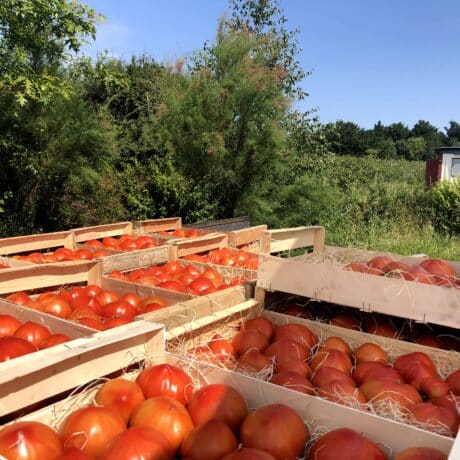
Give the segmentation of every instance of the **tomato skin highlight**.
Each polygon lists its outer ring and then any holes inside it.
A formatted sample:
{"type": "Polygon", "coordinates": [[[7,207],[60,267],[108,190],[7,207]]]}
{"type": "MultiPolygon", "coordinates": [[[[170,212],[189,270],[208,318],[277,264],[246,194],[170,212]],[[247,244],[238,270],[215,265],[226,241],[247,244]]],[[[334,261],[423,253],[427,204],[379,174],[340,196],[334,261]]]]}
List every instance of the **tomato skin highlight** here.
{"type": "Polygon", "coordinates": [[[92,457],[97,457],[101,455],[109,443],[119,434],[123,432],[127,429],[126,425],[121,416],[114,412],[101,406],[91,406],[78,409],[69,415],[61,427],[59,434],[65,448],[72,447],[76,447],[82,450],[86,454],[92,457]]]}
{"type": "Polygon", "coordinates": [[[187,404],[191,397],[193,392],[193,384],[191,379],[181,368],[167,364],[159,364],[161,365],[152,366],[143,370],[137,377],[136,382],[141,388],[146,398],[161,396],[168,396],[177,400],[183,404],[187,404]]]}
{"type": "Polygon", "coordinates": [[[27,421],[22,422],[17,422],[7,426],[0,430],[0,458],[20,460],[34,460],[53,459],[59,456],[63,449],[62,443],[57,433],[49,427],[39,422],[27,421]]]}

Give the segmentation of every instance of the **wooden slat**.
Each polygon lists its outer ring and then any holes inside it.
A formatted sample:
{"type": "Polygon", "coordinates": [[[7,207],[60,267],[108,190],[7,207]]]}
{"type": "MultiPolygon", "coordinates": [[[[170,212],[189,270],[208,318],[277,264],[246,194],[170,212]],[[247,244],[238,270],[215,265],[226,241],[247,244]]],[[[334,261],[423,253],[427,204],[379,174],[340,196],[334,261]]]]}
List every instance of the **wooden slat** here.
{"type": "Polygon", "coordinates": [[[151,220],[138,221],[134,223],[134,228],[136,232],[143,233],[154,233],[162,231],[168,231],[177,229],[182,227],[182,221],[181,217],[170,217],[172,218],[150,219],[151,220]]]}
{"type": "Polygon", "coordinates": [[[164,350],[164,331],[160,325],[142,321],[135,321],[124,326],[97,333],[90,337],[77,339],[36,353],[33,361],[26,355],[0,364],[0,416],[2,416],[68,390],[102,376],[140,361],[147,356],[164,350]]]}
{"type": "Polygon", "coordinates": [[[202,229],[210,231],[224,232],[228,232],[242,229],[250,227],[250,218],[247,216],[243,216],[241,217],[237,217],[210,221],[193,223],[184,225],[184,227],[202,229]]]}
{"type": "Polygon", "coordinates": [[[93,239],[98,239],[106,237],[113,237],[120,236],[124,234],[133,234],[133,224],[127,221],[123,222],[95,226],[75,228],[71,230],[75,235],[75,242],[84,242],[93,239]]]}
{"type": "Polygon", "coordinates": [[[0,270],[0,294],[5,294],[32,289],[62,285],[71,284],[86,281],[92,284],[97,282],[100,277],[100,268],[98,262],[88,261],[76,261],[72,263],[60,263],[52,264],[34,265],[6,270],[0,270]]]}
{"type": "Polygon", "coordinates": [[[244,287],[240,286],[236,286],[205,296],[199,297],[186,301],[181,302],[174,305],[154,312],[150,312],[140,316],[142,318],[148,321],[156,322],[164,324],[167,330],[183,326],[188,324],[192,321],[214,314],[217,312],[224,311],[228,308],[245,302],[247,298],[244,287]]]}
{"type": "Polygon", "coordinates": [[[234,231],[228,233],[229,239],[229,247],[237,247],[253,243],[260,240],[262,235],[262,232],[267,231],[267,225],[261,225],[247,228],[234,231]]]}
{"type": "Polygon", "coordinates": [[[165,263],[169,261],[172,253],[169,245],[163,245],[154,248],[132,251],[107,256],[101,259],[102,271],[104,273],[108,273],[113,270],[125,271],[154,265],[161,263],[165,263]]]}
{"type": "Polygon", "coordinates": [[[274,230],[270,230],[264,234],[264,240],[263,249],[267,254],[268,246],[268,239],[270,242],[270,253],[274,253],[313,246],[315,252],[323,250],[325,239],[325,231],[324,227],[318,226],[310,226],[308,227],[301,227],[281,229],[274,230]]]}
{"type": "Polygon", "coordinates": [[[94,333],[94,330],[83,326],[76,323],[64,320],[54,316],[14,304],[4,299],[0,298],[0,314],[7,314],[13,316],[23,323],[27,321],[32,321],[47,327],[54,333],[61,333],[73,338],[85,337],[94,333]]]}
{"type": "Polygon", "coordinates": [[[184,239],[180,241],[175,242],[171,241],[171,244],[174,244],[177,248],[177,255],[179,258],[188,255],[193,254],[197,254],[207,252],[213,249],[218,249],[228,247],[228,236],[223,234],[213,234],[189,239],[184,239]]]}
{"type": "Polygon", "coordinates": [[[142,298],[153,296],[159,296],[171,305],[189,300],[193,298],[191,295],[181,292],[177,292],[143,284],[136,283],[103,276],[102,279],[101,286],[105,289],[111,290],[118,294],[133,293],[142,298]]]}
{"type": "Polygon", "coordinates": [[[6,238],[0,239],[0,255],[11,255],[26,252],[31,252],[60,247],[66,247],[72,249],[74,248],[74,237],[73,233],[69,231],[61,232],[39,234],[6,238]]]}
{"type": "Polygon", "coordinates": [[[365,311],[372,311],[456,328],[460,328],[460,290],[428,285],[421,283],[392,278],[369,275],[345,270],[341,267],[331,266],[324,264],[293,261],[264,255],[260,256],[257,286],[262,289],[285,292],[361,309],[365,311]]]}

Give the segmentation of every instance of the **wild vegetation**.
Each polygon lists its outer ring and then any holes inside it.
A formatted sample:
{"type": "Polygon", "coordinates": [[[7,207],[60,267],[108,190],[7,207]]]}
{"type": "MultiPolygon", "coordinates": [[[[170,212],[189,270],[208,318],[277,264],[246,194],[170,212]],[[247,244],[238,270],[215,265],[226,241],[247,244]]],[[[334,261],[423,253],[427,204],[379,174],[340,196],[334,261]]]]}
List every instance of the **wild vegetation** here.
{"type": "Polygon", "coordinates": [[[370,131],[346,121],[323,125],[313,114],[294,110],[294,101],[306,97],[298,85],[306,76],[296,59],[299,48],[295,31],[287,30],[287,21],[276,0],[230,0],[232,15],[218,24],[216,37],[185,62],[159,63],[147,56],[134,56],[128,62],[104,55],[94,61],[77,54],[85,40],[94,37],[99,16],[85,5],[68,0],[4,0],[0,5],[0,158],[0,236],[7,236],[122,220],[181,215],[187,223],[247,214],[254,223],[265,222],[273,227],[316,224],[325,225],[330,244],[363,246],[406,253],[422,253],[458,259],[460,255],[460,184],[426,189],[424,183],[424,162],[435,146],[459,144],[460,125],[453,120],[442,132],[423,119],[410,128],[399,122],[385,127],[379,122],[370,131]]]}

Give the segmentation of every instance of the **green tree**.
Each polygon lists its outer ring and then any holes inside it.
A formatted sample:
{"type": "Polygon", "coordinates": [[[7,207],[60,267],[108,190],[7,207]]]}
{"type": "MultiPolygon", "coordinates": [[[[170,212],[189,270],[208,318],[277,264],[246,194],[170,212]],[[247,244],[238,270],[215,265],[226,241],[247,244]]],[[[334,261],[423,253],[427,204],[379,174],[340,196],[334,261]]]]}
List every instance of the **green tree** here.
{"type": "Polygon", "coordinates": [[[366,142],[364,129],[360,128],[356,123],[340,120],[326,129],[326,136],[333,152],[339,155],[349,155],[362,156],[366,154],[366,142]]]}
{"type": "Polygon", "coordinates": [[[423,159],[433,158],[435,153],[434,149],[441,146],[445,144],[445,136],[433,125],[429,122],[424,120],[419,120],[413,127],[411,131],[411,136],[416,137],[423,137],[426,142],[426,149],[423,155],[423,159]]]}
{"type": "Polygon", "coordinates": [[[402,139],[396,142],[396,148],[399,158],[402,158],[410,160],[423,160],[424,156],[427,149],[427,144],[426,140],[422,137],[411,137],[407,139],[402,139]]]}
{"type": "Polygon", "coordinates": [[[446,132],[447,139],[447,143],[451,146],[458,146],[460,143],[460,124],[457,122],[452,120],[449,122],[449,126],[444,128],[446,132]]]}
{"type": "Polygon", "coordinates": [[[241,32],[248,31],[264,42],[264,64],[268,67],[275,69],[282,74],[280,81],[285,93],[293,99],[304,99],[308,94],[300,88],[299,84],[308,74],[301,67],[297,57],[302,50],[297,39],[298,30],[289,30],[286,25],[288,21],[277,0],[230,0],[230,6],[232,10],[231,18],[226,22],[230,28],[241,32]]]}
{"type": "Polygon", "coordinates": [[[10,92],[21,106],[28,101],[49,102],[54,93],[67,95],[69,89],[65,81],[55,73],[62,63],[69,60],[71,52],[79,51],[86,37],[95,37],[95,25],[99,18],[93,9],[76,1],[66,0],[1,0],[0,5],[0,73],[2,77],[0,84],[0,92],[10,92]]]}

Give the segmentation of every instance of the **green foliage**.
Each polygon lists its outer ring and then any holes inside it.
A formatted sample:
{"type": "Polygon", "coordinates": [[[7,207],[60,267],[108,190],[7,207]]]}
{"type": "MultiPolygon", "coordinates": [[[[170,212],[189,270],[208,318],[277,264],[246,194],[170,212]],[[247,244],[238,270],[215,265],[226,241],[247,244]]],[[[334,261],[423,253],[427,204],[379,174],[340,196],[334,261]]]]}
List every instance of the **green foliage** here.
{"type": "Polygon", "coordinates": [[[257,177],[268,174],[271,164],[277,160],[282,142],[281,120],[285,113],[287,104],[280,85],[281,78],[276,69],[266,66],[263,41],[252,33],[230,29],[222,23],[215,42],[196,58],[194,67],[190,73],[177,73],[165,89],[164,107],[159,115],[164,143],[169,150],[179,171],[190,180],[193,185],[209,191],[220,211],[221,216],[231,216],[239,198],[257,177]]]}
{"type": "Polygon", "coordinates": [[[451,236],[460,234],[460,181],[457,177],[457,180],[453,182],[445,181],[440,181],[432,188],[431,193],[432,200],[434,211],[434,225],[437,230],[451,236]]]}
{"type": "Polygon", "coordinates": [[[48,104],[54,94],[68,95],[70,88],[62,77],[56,74],[56,70],[62,63],[70,58],[69,52],[78,52],[87,37],[95,38],[95,24],[100,19],[92,9],[85,5],[71,0],[1,0],[0,5],[0,73],[2,77],[0,84],[0,92],[11,92],[22,107],[30,100],[48,104]]]}

